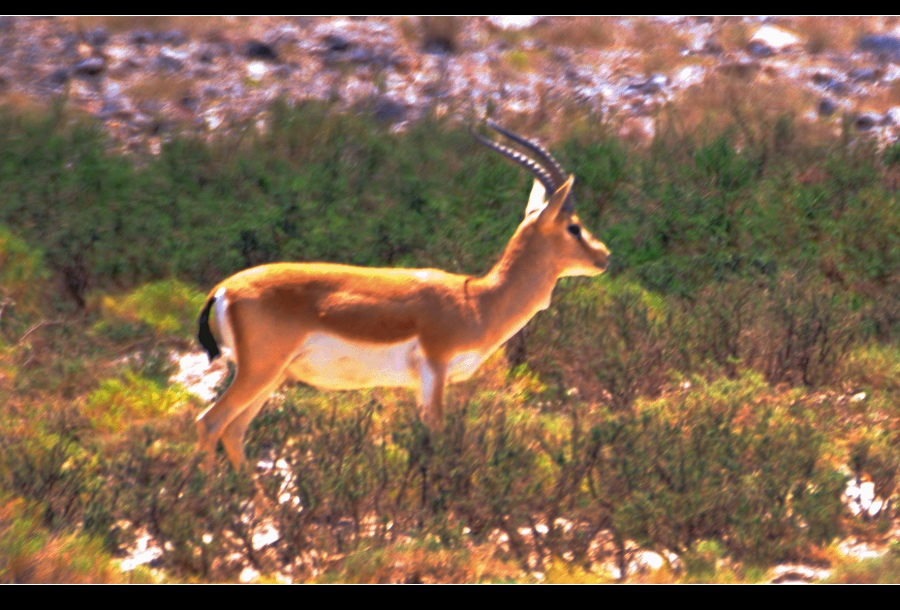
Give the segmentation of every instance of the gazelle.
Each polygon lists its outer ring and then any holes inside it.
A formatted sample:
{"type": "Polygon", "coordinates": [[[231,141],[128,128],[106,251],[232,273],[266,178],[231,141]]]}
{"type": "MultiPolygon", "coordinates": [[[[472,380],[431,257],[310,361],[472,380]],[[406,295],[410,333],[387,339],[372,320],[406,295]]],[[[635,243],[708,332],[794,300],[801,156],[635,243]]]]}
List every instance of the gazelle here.
{"type": "Polygon", "coordinates": [[[199,340],[212,362],[220,353],[220,347],[229,349],[237,368],[233,381],[218,401],[198,417],[198,448],[210,461],[219,438],[235,468],[245,461],[243,443],[247,427],[273,391],[287,379],[298,380],[328,391],[383,386],[415,387],[425,423],[434,430],[441,425],[445,384],[468,379],[487,358],[540,311],[547,308],[557,279],[569,275],[597,275],[608,266],[609,250],[582,226],[573,208],[572,180],[544,147],[487,121],[488,126],[526,151],[527,155],[473,132],[473,136],[488,147],[527,169],[535,178],[525,215],[495,266],[483,277],[457,275],[434,269],[365,268],[326,263],[283,263],[263,265],[236,273],[213,288],[199,319],[199,340]]]}

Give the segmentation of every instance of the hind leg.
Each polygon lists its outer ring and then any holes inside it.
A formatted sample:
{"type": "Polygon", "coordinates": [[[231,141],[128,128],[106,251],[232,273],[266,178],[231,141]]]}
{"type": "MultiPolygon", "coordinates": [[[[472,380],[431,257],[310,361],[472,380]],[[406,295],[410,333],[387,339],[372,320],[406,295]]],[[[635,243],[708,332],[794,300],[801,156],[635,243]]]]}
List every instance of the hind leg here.
{"type": "Polygon", "coordinates": [[[226,453],[232,463],[236,465],[245,463],[244,440],[249,425],[266,403],[272,391],[281,384],[277,382],[271,391],[267,391],[261,394],[235,418],[226,426],[221,436],[221,440],[226,453]]]}
{"type": "Polygon", "coordinates": [[[235,468],[239,468],[244,461],[243,436],[249,423],[281,381],[281,371],[252,370],[252,368],[239,366],[234,379],[229,387],[220,399],[197,418],[198,440],[198,451],[206,455],[205,459],[207,467],[211,466],[218,441],[222,439],[227,454],[235,468]],[[240,422],[236,427],[231,426],[236,420],[240,422]]]}

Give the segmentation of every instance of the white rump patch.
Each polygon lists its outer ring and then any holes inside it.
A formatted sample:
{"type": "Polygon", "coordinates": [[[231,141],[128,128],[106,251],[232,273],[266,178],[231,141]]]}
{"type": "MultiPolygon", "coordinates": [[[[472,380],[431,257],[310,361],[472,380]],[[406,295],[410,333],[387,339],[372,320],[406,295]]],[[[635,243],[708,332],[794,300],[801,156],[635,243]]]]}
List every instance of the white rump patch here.
{"type": "Polygon", "coordinates": [[[215,296],[214,311],[215,319],[221,345],[219,346],[223,353],[228,350],[230,356],[234,348],[234,340],[232,330],[226,316],[227,307],[228,303],[225,294],[226,290],[224,286],[216,292],[215,296]]]}

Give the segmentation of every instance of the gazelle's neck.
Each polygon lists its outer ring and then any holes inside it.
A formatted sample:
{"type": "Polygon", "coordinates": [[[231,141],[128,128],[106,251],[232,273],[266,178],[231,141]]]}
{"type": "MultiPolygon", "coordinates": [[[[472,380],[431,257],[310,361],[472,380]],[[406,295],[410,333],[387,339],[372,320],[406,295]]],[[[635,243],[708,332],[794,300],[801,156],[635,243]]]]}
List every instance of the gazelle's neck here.
{"type": "Polygon", "coordinates": [[[534,244],[530,243],[526,232],[520,230],[512,237],[500,259],[484,277],[474,280],[482,320],[487,333],[497,336],[496,343],[502,343],[518,331],[539,311],[547,308],[558,277],[558,272],[552,260],[540,260],[540,251],[535,251],[534,244]]]}

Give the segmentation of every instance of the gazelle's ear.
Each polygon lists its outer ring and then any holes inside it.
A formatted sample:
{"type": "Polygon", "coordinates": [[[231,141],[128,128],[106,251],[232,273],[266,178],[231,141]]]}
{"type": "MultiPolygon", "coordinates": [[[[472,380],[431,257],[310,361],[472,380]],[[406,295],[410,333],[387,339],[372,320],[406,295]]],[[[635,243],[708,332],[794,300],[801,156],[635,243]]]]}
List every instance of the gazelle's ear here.
{"type": "Polygon", "coordinates": [[[543,209],[545,204],[546,190],[539,180],[535,179],[533,185],[529,198],[525,214],[527,216],[534,211],[543,209]]]}
{"type": "Polygon", "coordinates": [[[555,222],[568,198],[569,198],[574,181],[574,175],[570,175],[566,182],[561,186],[551,195],[548,203],[541,213],[538,221],[542,224],[555,222]]]}

